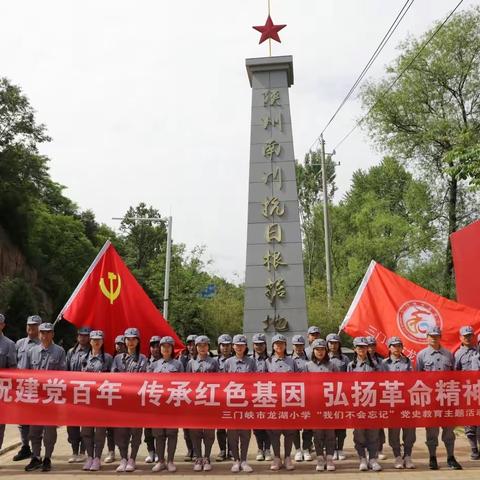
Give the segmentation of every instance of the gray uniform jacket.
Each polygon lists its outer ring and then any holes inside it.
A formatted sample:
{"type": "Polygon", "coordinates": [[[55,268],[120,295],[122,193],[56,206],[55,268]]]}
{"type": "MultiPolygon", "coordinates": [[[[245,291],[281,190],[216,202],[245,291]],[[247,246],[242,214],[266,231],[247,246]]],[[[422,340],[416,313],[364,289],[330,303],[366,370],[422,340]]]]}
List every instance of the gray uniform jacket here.
{"type": "Polygon", "coordinates": [[[241,373],[256,372],[256,364],[255,360],[250,357],[246,356],[242,359],[238,358],[235,356],[227,359],[224,365],[224,373],[241,373]]]}
{"type": "Polygon", "coordinates": [[[0,334],[0,368],[17,368],[17,357],[15,344],[12,340],[5,336],[6,335],[0,334]]]}
{"type": "Polygon", "coordinates": [[[20,339],[16,342],[17,362],[17,368],[22,369],[27,368],[28,352],[35,346],[40,344],[40,340],[38,338],[34,339],[30,339],[27,335],[27,337],[20,339]]]}
{"type": "Polygon", "coordinates": [[[338,371],[341,372],[345,372],[347,371],[347,367],[350,362],[350,360],[348,356],[344,354],[342,354],[334,355],[333,353],[329,352],[330,361],[336,366],[338,371]]]}
{"type": "Polygon", "coordinates": [[[149,371],[156,373],[169,373],[184,372],[183,366],[180,360],[173,359],[166,360],[162,358],[152,363],[149,371]]]}
{"type": "Polygon", "coordinates": [[[412,365],[410,360],[408,357],[402,356],[397,359],[391,356],[383,360],[382,366],[384,371],[392,371],[396,372],[405,371],[412,371],[412,365]]]}
{"type": "Polygon", "coordinates": [[[303,355],[299,356],[297,354],[293,353],[292,356],[292,358],[296,364],[299,372],[301,372],[305,371],[305,366],[308,361],[308,359],[305,353],[303,355]]]}
{"type": "Polygon", "coordinates": [[[476,348],[470,347],[461,346],[456,352],[454,356],[455,360],[455,370],[472,371],[472,363],[477,356],[478,358],[478,352],[476,348]]]}
{"type": "Polygon", "coordinates": [[[268,357],[269,358],[267,354],[263,355],[264,356],[259,356],[255,354],[255,356],[252,355],[252,359],[256,362],[256,372],[264,373],[268,371],[266,362],[267,362],[268,357]]]}
{"type": "Polygon", "coordinates": [[[308,361],[305,366],[305,372],[337,372],[339,371],[334,363],[330,360],[328,362],[324,363],[318,363],[314,361],[308,361]]]}
{"type": "Polygon", "coordinates": [[[348,372],[367,372],[378,371],[378,365],[376,366],[371,366],[368,361],[368,360],[363,361],[357,358],[356,362],[355,364],[353,360],[348,364],[347,369],[348,372]]]}
{"type": "Polygon", "coordinates": [[[89,346],[82,347],[78,345],[68,350],[66,358],[67,362],[67,367],[69,371],[82,371],[82,366],[84,359],[88,354],[90,349],[89,346]]]}
{"type": "Polygon", "coordinates": [[[448,371],[454,369],[454,357],[451,352],[442,347],[438,350],[433,349],[430,345],[417,354],[416,371],[448,371]]]}
{"type": "Polygon", "coordinates": [[[282,358],[280,358],[275,355],[273,355],[266,361],[268,372],[273,373],[282,373],[295,372],[299,372],[298,366],[294,360],[290,356],[286,356],[282,358]]]}
{"type": "Polygon", "coordinates": [[[220,355],[215,358],[215,359],[218,365],[218,372],[223,373],[225,368],[225,362],[232,356],[226,357],[222,355],[220,355]]]}
{"type": "Polygon", "coordinates": [[[147,360],[147,372],[153,372],[153,366],[155,362],[159,360],[160,359],[156,359],[152,356],[150,356],[147,360]]]}
{"type": "Polygon", "coordinates": [[[90,351],[84,358],[82,365],[82,371],[87,372],[110,372],[113,362],[113,358],[110,354],[106,353],[98,355],[94,355],[90,351]]]}
{"type": "Polygon", "coordinates": [[[208,356],[204,359],[199,358],[201,357],[193,358],[188,362],[186,371],[193,373],[203,373],[218,372],[218,365],[217,361],[213,358],[208,356]]]}
{"type": "Polygon", "coordinates": [[[130,355],[126,353],[116,355],[113,361],[111,371],[114,372],[124,373],[133,372],[146,372],[148,360],[147,360],[146,356],[140,353],[139,355],[130,355]]]}
{"type": "Polygon", "coordinates": [[[46,348],[40,344],[30,349],[28,356],[27,364],[26,368],[34,370],[67,370],[66,357],[64,349],[53,342],[49,347],[46,348]]]}

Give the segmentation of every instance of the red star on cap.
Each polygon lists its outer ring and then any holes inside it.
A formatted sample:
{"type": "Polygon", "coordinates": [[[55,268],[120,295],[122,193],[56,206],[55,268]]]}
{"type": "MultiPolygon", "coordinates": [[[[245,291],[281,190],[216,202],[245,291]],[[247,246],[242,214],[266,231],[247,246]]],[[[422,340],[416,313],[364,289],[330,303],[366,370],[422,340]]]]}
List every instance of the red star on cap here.
{"type": "Polygon", "coordinates": [[[259,43],[260,44],[270,38],[280,43],[282,42],[279,37],[278,32],[287,25],[274,25],[274,24],[269,14],[266,22],[264,26],[253,26],[253,28],[258,31],[262,34],[259,43]]]}

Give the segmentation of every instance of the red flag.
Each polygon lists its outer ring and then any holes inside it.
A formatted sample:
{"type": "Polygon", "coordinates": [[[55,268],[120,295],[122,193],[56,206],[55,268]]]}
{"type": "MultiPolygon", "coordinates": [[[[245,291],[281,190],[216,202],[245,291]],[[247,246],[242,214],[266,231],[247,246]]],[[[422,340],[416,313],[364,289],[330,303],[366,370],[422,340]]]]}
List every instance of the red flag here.
{"type": "Polygon", "coordinates": [[[478,273],[480,270],[480,221],[477,221],[458,231],[453,233],[450,237],[454,262],[456,281],[457,300],[462,303],[471,307],[480,309],[480,277],[478,273]]]}
{"type": "Polygon", "coordinates": [[[123,261],[111,243],[107,241],[88,270],[59,315],[77,327],[86,326],[103,331],[105,336],[104,342],[106,351],[113,352],[115,336],[123,334],[126,328],[135,327],[140,330],[141,340],[141,349],[144,354],[149,355],[149,338],[154,335],[165,336],[169,335],[175,339],[175,351],[185,348],[172,328],[147,295],[123,261]]]}
{"type": "Polygon", "coordinates": [[[377,340],[377,351],[383,355],[389,354],[386,342],[391,335],[401,337],[405,348],[403,352],[413,360],[418,352],[427,346],[427,330],[430,325],[438,325],[442,330],[442,346],[454,352],[460,345],[459,332],[460,326],[471,325],[477,335],[480,331],[480,311],[440,296],[417,285],[392,272],[372,260],[340,329],[352,336],[374,336],[377,340]]]}

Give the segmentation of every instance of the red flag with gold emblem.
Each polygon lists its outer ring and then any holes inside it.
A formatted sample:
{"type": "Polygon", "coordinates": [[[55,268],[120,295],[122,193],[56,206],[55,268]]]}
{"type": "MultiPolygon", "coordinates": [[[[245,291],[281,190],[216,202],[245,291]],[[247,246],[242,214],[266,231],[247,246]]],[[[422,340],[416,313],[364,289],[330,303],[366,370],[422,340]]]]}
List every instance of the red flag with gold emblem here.
{"type": "Polygon", "coordinates": [[[384,356],[389,352],[386,343],[389,337],[397,336],[402,339],[405,354],[414,361],[418,352],[427,346],[427,331],[430,326],[439,326],[442,331],[442,346],[454,352],[460,345],[459,330],[462,326],[473,326],[476,335],[480,333],[480,311],[448,299],[423,288],[387,269],[372,260],[340,329],[352,336],[374,336],[377,341],[377,351],[384,356]]]}
{"type": "Polygon", "coordinates": [[[104,343],[106,351],[113,352],[115,337],[124,333],[125,329],[136,326],[140,331],[142,353],[149,355],[149,341],[152,335],[165,336],[172,336],[175,341],[175,350],[178,351],[184,347],[173,329],[150,299],[123,261],[111,243],[107,241],[88,270],[60,313],[59,316],[78,327],[87,326],[104,332],[104,343]]]}

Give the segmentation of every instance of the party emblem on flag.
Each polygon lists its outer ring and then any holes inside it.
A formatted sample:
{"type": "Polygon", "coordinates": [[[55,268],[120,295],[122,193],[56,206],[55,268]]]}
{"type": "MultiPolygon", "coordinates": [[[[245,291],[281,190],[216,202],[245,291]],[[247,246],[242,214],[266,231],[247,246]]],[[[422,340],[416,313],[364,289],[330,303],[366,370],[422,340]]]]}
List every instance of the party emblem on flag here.
{"type": "Polygon", "coordinates": [[[104,278],[102,277],[99,282],[99,285],[103,295],[109,299],[111,305],[117,299],[120,294],[121,288],[121,276],[112,272],[108,272],[109,286],[109,290],[106,289],[104,278]],[[117,286],[114,291],[114,281],[117,280],[117,286]]]}
{"type": "Polygon", "coordinates": [[[398,309],[397,316],[397,322],[399,330],[410,340],[416,343],[427,343],[427,331],[430,326],[437,326],[442,328],[443,322],[441,315],[435,307],[424,301],[415,300],[406,302],[398,309]]]}

